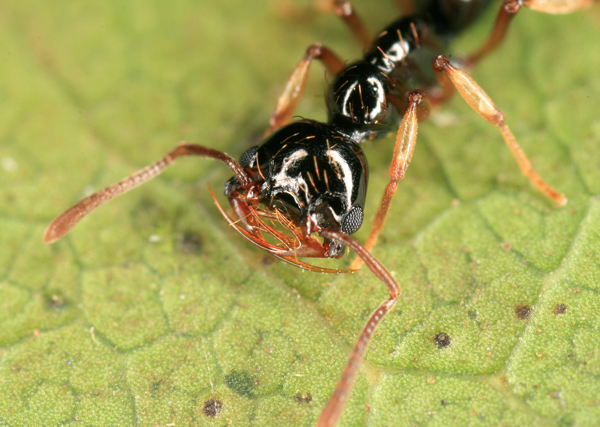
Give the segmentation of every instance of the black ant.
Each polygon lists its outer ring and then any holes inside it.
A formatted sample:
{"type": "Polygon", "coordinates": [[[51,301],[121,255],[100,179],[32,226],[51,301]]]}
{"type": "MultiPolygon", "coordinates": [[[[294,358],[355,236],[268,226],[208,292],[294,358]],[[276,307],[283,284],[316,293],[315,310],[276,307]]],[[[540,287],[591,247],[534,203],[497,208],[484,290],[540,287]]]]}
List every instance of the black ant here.
{"type": "MultiPolygon", "coordinates": [[[[357,271],[362,262],[388,287],[389,297],[373,313],[361,332],[334,393],[320,415],[317,426],[336,426],[356,376],[368,342],[381,319],[395,305],[401,289],[389,272],[370,254],[383,227],[398,181],[403,178],[415,148],[418,120],[426,117],[430,104],[436,105],[444,101],[456,90],[474,110],[499,130],[525,176],[546,196],[562,207],[567,199],[545,182],[534,170],[504,121],[504,115],[472,79],[444,56],[449,41],[471,24],[490,5],[491,0],[462,0],[400,1],[412,14],[393,22],[373,39],[354,11],[349,1],[326,0],[326,4],[342,18],[365,49],[364,58],[347,65],[327,48],[319,44],[312,45],[290,75],[279,97],[263,142],[245,152],[238,162],[226,153],[194,144],[181,144],[162,159],[125,179],[82,200],[55,219],[45,231],[44,242],[51,243],[63,237],[87,214],[109,200],[153,178],[169,166],[177,157],[193,155],[210,158],[225,163],[235,175],[225,185],[225,193],[233,209],[233,218],[222,208],[211,189],[213,200],[228,223],[250,242],[285,262],[309,270],[321,272],[357,271]],[[361,228],[368,180],[367,162],[359,144],[385,135],[394,130],[400,120],[390,171],[390,178],[367,240],[364,246],[349,236],[361,228]],[[328,123],[306,119],[290,122],[306,83],[312,59],[319,59],[334,77],[327,94],[328,123]],[[340,258],[345,246],[354,250],[358,257],[348,270],[327,269],[302,262],[299,257],[340,258]]],[[[511,20],[522,7],[549,13],[567,13],[591,5],[594,0],[505,0],[500,10],[493,32],[485,44],[464,62],[472,66],[501,43],[511,20]]]]}

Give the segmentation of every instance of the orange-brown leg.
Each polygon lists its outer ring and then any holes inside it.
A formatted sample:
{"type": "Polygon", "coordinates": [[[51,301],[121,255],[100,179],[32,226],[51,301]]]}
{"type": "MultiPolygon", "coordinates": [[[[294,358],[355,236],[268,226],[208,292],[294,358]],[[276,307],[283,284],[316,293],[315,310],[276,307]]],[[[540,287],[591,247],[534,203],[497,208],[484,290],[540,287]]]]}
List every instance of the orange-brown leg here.
{"type": "Polygon", "coordinates": [[[396,0],[396,3],[404,15],[410,15],[416,13],[415,0],[396,0]]]}
{"type": "Polygon", "coordinates": [[[323,237],[338,241],[352,249],[372,272],[386,285],[390,298],[384,301],[380,305],[370,317],[359,335],[345,368],[333,394],[320,415],[315,427],[335,427],[339,420],[359,369],[369,341],[373,334],[375,329],[385,314],[393,308],[401,292],[399,285],[384,266],[364,247],[353,238],[338,231],[325,230],[320,233],[323,237]]]}
{"type": "Polygon", "coordinates": [[[470,67],[470,66],[474,65],[485,56],[497,48],[504,39],[510,22],[514,18],[520,7],[514,7],[515,3],[519,2],[515,0],[509,0],[504,2],[500,9],[492,32],[488,38],[480,48],[466,59],[465,64],[470,67]]]}
{"type": "Polygon", "coordinates": [[[498,47],[504,39],[510,22],[523,6],[541,12],[552,14],[563,14],[570,13],[583,8],[591,6],[594,0],[505,0],[500,9],[492,32],[484,44],[474,53],[467,58],[465,65],[470,66],[476,64],[478,61],[498,47]]]}
{"type": "Polygon", "coordinates": [[[44,243],[52,243],[62,238],[82,219],[94,210],[110,200],[152,179],[161,173],[172,164],[176,157],[195,155],[221,161],[230,167],[243,187],[248,187],[251,181],[237,161],[227,154],[220,151],[194,144],[181,144],[160,160],[122,180],[103,189],[83,199],[54,219],[44,232],[43,239],[44,243]]]}
{"type": "Polygon", "coordinates": [[[437,106],[445,102],[455,93],[455,89],[454,85],[449,77],[445,72],[436,70],[434,69],[436,77],[438,82],[439,88],[435,88],[428,93],[428,97],[433,105],[433,106],[437,106]]]}
{"type": "Polygon", "coordinates": [[[308,78],[311,63],[313,59],[317,59],[323,62],[328,72],[333,75],[337,74],[344,68],[344,63],[329,49],[319,44],[313,44],[307,50],[304,56],[291,72],[277,100],[275,108],[270,117],[270,126],[265,135],[267,136],[289,122],[304,91],[308,78]]]}
{"type": "Polygon", "coordinates": [[[591,6],[594,2],[598,2],[598,0],[520,0],[519,2],[523,6],[539,12],[554,14],[567,14],[591,6]]]}
{"type": "MultiPolygon", "coordinates": [[[[418,120],[418,106],[425,98],[425,94],[418,90],[408,93],[408,105],[397,134],[393,157],[389,172],[390,180],[386,188],[381,202],[372,225],[370,233],[365,244],[366,250],[371,251],[377,242],[378,237],[382,230],[393,198],[396,192],[398,183],[404,176],[407,168],[412,158],[417,138],[418,120]]],[[[358,270],[362,264],[361,258],[356,258],[349,269],[358,270]]]]}
{"type": "Polygon", "coordinates": [[[372,36],[366,28],[363,22],[355,11],[350,1],[344,0],[318,0],[315,6],[320,10],[327,13],[336,13],[347,25],[356,39],[365,49],[369,47],[372,40],[372,36]]]}
{"type": "Polygon", "coordinates": [[[453,66],[445,56],[440,55],[433,60],[433,66],[437,73],[445,72],[455,87],[464,99],[471,107],[491,124],[498,127],[506,143],[510,149],[524,175],[545,195],[552,200],[559,206],[565,205],[567,201],[566,197],[558,192],[548,184],[537,174],[508,127],[504,122],[504,114],[496,107],[488,96],[469,75],[453,66]]]}

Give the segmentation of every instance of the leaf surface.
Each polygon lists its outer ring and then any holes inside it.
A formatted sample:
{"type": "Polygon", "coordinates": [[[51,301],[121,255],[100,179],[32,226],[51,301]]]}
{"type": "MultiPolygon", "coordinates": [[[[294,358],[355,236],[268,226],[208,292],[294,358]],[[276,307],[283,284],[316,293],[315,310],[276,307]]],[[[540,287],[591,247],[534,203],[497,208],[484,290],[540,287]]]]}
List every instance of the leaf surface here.
{"type": "MultiPolygon", "coordinates": [[[[41,244],[42,231],[52,218],[84,196],[160,158],[180,140],[197,142],[238,155],[259,141],[282,83],[307,46],[319,40],[347,59],[360,54],[345,27],[333,16],[306,13],[307,5],[289,2],[165,2],[150,0],[52,3],[28,0],[0,5],[0,40],[4,58],[0,73],[0,390],[0,426],[105,425],[135,426],[226,425],[263,426],[312,425],[332,392],[354,340],[370,313],[386,296],[385,287],[367,271],[349,275],[309,274],[269,258],[230,230],[209,199],[207,183],[218,189],[230,177],[225,167],[203,160],[185,158],[159,178],[98,210],[61,241],[51,246],[41,244]]],[[[600,7],[563,17],[525,11],[514,20],[507,42],[472,73],[506,115],[508,124],[541,175],[570,198],[567,207],[557,210],[524,179],[498,133],[456,97],[421,126],[415,156],[397,194],[384,234],[373,253],[392,271],[404,291],[398,304],[380,325],[344,413],[341,426],[401,426],[594,425],[600,417],[600,341],[600,150],[598,34],[600,7]]],[[[363,242],[387,179],[393,138],[366,145],[371,171],[366,224],[356,237],[363,242]]],[[[324,120],[324,73],[317,63],[297,114],[324,120]]],[[[396,12],[391,1],[374,8],[366,1],[354,2],[371,29],[383,26],[396,12]]],[[[456,43],[457,51],[473,50],[492,27],[494,9],[456,43]]],[[[351,256],[330,266],[348,266],[351,256]]]]}

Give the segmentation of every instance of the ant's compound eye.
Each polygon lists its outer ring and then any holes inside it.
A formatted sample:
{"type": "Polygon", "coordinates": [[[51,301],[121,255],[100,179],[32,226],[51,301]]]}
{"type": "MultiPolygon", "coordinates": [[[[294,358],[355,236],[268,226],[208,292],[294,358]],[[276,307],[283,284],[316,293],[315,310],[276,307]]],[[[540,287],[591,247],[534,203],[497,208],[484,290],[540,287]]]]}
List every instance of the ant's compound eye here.
{"type": "Polygon", "coordinates": [[[258,151],[258,146],[254,146],[247,150],[241,157],[239,161],[240,166],[243,168],[248,168],[253,166],[256,155],[257,149],[258,151]]]}
{"type": "Polygon", "coordinates": [[[361,227],[363,220],[363,208],[360,206],[354,206],[346,216],[342,222],[341,231],[342,232],[349,235],[354,233],[361,227]]]}

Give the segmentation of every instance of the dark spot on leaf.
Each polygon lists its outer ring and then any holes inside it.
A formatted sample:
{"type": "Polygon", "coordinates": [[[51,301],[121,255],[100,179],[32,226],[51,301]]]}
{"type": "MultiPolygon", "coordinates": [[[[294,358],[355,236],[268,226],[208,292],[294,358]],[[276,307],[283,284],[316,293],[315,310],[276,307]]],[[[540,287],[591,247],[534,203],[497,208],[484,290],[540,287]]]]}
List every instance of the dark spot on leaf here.
{"type": "Polygon", "coordinates": [[[148,198],[142,198],[136,206],[135,209],[140,212],[149,212],[157,208],[156,203],[152,200],[148,198]]]}
{"type": "Polygon", "coordinates": [[[565,313],[567,309],[567,305],[562,303],[558,304],[554,307],[553,312],[556,315],[560,315],[565,313]]]}
{"type": "Polygon", "coordinates": [[[49,293],[44,296],[46,304],[48,310],[60,311],[65,310],[68,306],[68,300],[64,296],[59,293],[49,293]]]}
{"type": "Polygon", "coordinates": [[[441,349],[445,348],[449,346],[451,342],[451,340],[450,336],[443,332],[438,334],[434,337],[434,342],[439,349],[441,349]]]}
{"type": "Polygon", "coordinates": [[[273,264],[275,260],[276,259],[272,256],[266,255],[261,258],[261,263],[265,266],[269,266],[273,264]]]}
{"type": "Polygon", "coordinates": [[[528,319],[530,315],[532,310],[532,307],[528,305],[524,304],[525,305],[520,305],[515,307],[514,311],[516,316],[520,319],[523,320],[528,319]]]}
{"type": "Polygon", "coordinates": [[[187,231],[183,233],[178,235],[177,240],[175,246],[176,250],[184,254],[196,255],[201,253],[203,245],[202,237],[198,234],[194,232],[187,231]]]}
{"type": "Polygon", "coordinates": [[[161,378],[152,383],[152,389],[153,391],[157,391],[165,381],[165,380],[161,378]]]}
{"type": "Polygon", "coordinates": [[[233,371],[224,377],[225,383],[228,387],[238,394],[249,398],[253,398],[253,390],[255,387],[255,382],[253,378],[246,372],[233,371]]]}
{"type": "Polygon", "coordinates": [[[309,394],[297,394],[295,397],[296,402],[301,403],[310,403],[312,400],[312,396],[309,394]]]}
{"type": "Polygon", "coordinates": [[[222,402],[216,399],[210,399],[204,403],[203,411],[206,416],[213,418],[215,418],[220,412],[222,410],[223,404],[222,402]]]}

